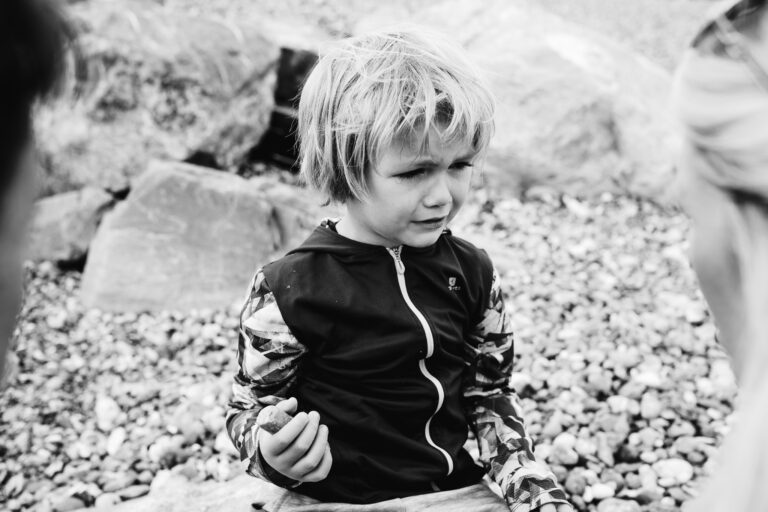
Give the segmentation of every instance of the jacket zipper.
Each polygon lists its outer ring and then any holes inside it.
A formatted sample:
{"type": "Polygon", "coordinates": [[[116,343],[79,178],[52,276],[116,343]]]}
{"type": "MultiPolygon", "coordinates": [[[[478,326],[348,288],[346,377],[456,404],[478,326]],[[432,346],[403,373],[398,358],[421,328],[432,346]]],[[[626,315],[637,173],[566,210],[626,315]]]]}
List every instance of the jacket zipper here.
{"type": "Polygon", "coordinates": [[[416,307],[411,300],[406,287],[405,276],[405,266],[401,258],[402,246],[387,249],[394,260],[397,273],[397,279],[401,293],[408,307],[412,311],[419,321],[423,329],[426,338],[427,350],[425,357],[419,361],[419,368],[424,377],[434,385],[438,394],[438,402],[434,412],[428,420],[425,426],[425,436],[427,441],[431,446],[442,454],[446,460],[448,468],[447,475],[449,475],[453,472],[454,464],[450,455],[433,441],[430,432],[431,421],[443,405],[444,401],[444,390],[438,379],[427,370],[425,361],[433,355],[434,351],[434,337],[425,317],[416,307]]]}

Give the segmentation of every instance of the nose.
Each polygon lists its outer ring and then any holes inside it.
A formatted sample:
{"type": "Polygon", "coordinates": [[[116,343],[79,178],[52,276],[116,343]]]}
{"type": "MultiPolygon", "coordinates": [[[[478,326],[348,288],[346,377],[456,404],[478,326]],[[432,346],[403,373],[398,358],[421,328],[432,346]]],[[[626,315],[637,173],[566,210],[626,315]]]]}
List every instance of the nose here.
{"type": "Polygon", "coordinates": [[[449,176],[444,172],[437,172],[434,177],[434,179],[429,182],[427,191],[424,197],[424,205],[430,208],[438,208],[443,206],[452,202],[452,195],[449,176]]]}

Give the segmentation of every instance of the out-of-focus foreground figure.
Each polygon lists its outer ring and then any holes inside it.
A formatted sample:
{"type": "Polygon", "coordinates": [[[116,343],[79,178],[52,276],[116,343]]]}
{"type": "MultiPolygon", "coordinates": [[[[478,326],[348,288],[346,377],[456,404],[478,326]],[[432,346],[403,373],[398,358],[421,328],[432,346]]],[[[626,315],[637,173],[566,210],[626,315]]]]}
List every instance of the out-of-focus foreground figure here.
{"type": "Polygon", "coordinates": [[[700,496],[689,505],[688,511],[729,512],[768,510],[768,332],[768,159],[768,11],[765,0],[732,0],[721,5],[696,37],[678,69],[675,84],[675,102],[685,136],[680,161],[682,203],[693,221],[692,262],[719,331],[718,338],[730,356],[740,387],[737,420],[722,447],[718,468],[711,479],[703,483],[700,496]]]}
{"type": "Polygon", "coordinates": [[[34,160],[32,148],[31,111],[36,100],[47,94],[53,89],[62,69],[64,44],[69,35],[62,16],[53,4],[47,0],[1,0],[0,5],[0,377],[5,367],[5,359],[21,296],[22,267],[21,254],[24,237],[35,193],[34,160]]]}

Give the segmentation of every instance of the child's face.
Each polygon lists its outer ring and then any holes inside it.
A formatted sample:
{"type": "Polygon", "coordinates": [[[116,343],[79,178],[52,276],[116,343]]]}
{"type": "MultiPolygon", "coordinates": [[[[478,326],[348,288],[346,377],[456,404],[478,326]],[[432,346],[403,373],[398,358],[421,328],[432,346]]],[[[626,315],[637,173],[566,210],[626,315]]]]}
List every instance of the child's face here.
{"type": "Polygon", "coordinates": [[[471,168],[475,153],[469,144],[444,143],[434,128],[429,131],[428,149],[423,153],[410,137],[395,138],[394,143],[380,153],[378,162],[368,171],[367,180],[369,195],[363,200],[351,200],[346,204],[348,214],[342,221],[345,236],[362,242],[389,247],[404,245],[415,247],[425,247],[435,243],[443,230],[461,208],[469,192],[472,172],[471,168]]]}

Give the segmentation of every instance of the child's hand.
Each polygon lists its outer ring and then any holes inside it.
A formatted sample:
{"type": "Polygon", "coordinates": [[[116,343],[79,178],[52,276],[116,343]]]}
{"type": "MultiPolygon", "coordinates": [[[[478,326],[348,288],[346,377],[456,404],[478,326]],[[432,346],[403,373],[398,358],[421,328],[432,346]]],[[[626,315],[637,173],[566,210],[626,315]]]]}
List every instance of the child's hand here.
{"type": "MultiPolygon", "coordinates": [[[[329,473],[332,463],[332,459],[328,442],[328,427],[319,423],[319,415],[315,410],[308,413],[300,412],[276,433],[272,435],[263,429],[259,430],[259,448],[264,459],[271,467],[287,477],[302,482],[316,482],[324,479],[329,473]]],[[[297,404],[295,398],[290,398],[270,407],[276,407],[290,414],[296,412],[297,404]]]]}

